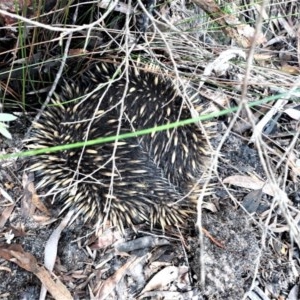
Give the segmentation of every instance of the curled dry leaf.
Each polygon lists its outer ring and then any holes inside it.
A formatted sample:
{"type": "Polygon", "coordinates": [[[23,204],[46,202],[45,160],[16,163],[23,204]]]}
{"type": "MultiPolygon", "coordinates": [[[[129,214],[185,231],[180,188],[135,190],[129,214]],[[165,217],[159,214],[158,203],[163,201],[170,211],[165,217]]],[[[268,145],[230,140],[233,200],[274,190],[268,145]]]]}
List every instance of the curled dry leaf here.
{"type": "Polygon", "coordinates": [[[3,271],[11,273],[12,271],[10,268],[2,266],[0,266],[0,271],[3,271]]]}
{"type": "Polygon", "coordinates": [[[215,204],[207,202],[203,202],[202,207],[202,208],[206,208],[205,209],[210,211],[214,213],[218,211],[218,210],[215,204]]]}

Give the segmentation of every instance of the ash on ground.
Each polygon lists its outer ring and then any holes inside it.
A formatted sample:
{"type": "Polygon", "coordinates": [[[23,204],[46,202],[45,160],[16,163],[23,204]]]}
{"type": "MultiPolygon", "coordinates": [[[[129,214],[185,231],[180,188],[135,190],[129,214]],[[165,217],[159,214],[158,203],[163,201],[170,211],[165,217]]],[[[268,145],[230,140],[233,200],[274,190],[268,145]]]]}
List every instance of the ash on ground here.
{"type": "Polygon", "coordinates": [[[202,295],[209,296],[213,295],[218,299],[241,299],[241,295],[244,295],[250,287],[254,276],[255,269],[259,263],[261,248],[259,244],[259,232],[257,228],[253,226],[253,221],[240,209],[237,210],[229,203],[221,205],[220,212],[213,214],[203,214],[202,226],[216,239],[223,244],[224,248],[218,246],[209,239],[204,236],[202,246],[199,242],[193,245],[193,249],[194,257],[191,264],[192,269],[196,274],[202,295]]]}

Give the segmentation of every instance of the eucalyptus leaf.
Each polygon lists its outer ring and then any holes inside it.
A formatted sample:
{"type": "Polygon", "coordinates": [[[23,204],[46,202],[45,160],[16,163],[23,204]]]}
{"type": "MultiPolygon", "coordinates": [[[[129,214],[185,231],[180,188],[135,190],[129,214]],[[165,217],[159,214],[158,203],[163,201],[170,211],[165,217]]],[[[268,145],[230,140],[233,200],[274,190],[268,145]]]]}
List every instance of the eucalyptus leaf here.
{"type": "Polygon", "coordinates": [[[1,134],[5,137],[9,139],[13,138],[12,137],[10,133],[9,132],[6,127],[7,127],[6,125],[0,122],[0,134],[1,134]]]}
{"type": "Polygon", "coordinates": [[[0,122],[13,121],[17,119],[17,117],[11,114],[5,113],[0,113],[0,122]]]}

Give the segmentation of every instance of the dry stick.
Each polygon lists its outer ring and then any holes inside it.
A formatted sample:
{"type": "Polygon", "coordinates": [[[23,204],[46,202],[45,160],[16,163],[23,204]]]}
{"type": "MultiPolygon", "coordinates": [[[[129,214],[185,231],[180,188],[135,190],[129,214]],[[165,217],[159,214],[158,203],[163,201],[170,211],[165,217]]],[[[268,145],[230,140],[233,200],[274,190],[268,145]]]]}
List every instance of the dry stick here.
{"type": "Polygon", "coordinates": [[[49,25],[36,21],[34,21],[25,17],[16,14],[10,13],[7,11],[0,9],[0,15],[3,15],[11,17],[11,18],[19,20],[34,26],[57,32],[62,32],[61,37],[61,38],[74,32],[79,32],[83,30],[88,29],[95,26],[100,24],[115,8],[118,4],[118,0],[113,0],[115,1],[111,1],[111,4],[106,11],[101,17],[101,18],[92,23],[83,25],[81,26],[75,26],[75,28],[67,28],[57,27],[49,25]]]}
{"type": "Polygon", "coordinates": [[[277,170],[286,158],[287,160],[287,162],[285,166],[285,171],[283,185],[283,189],[287,188],[286,187],[285,184],[287,181],[289,165],[293,162],[291,162],[291,157],[292,151],[294,148],[299,139],[299,135],[300,135],[299,129],[298,129],[292,141],[283,154],[276,166],[276,168],[277,170]],[[289,157],[287,157],[288,155],[289,153],[289,157]]]}

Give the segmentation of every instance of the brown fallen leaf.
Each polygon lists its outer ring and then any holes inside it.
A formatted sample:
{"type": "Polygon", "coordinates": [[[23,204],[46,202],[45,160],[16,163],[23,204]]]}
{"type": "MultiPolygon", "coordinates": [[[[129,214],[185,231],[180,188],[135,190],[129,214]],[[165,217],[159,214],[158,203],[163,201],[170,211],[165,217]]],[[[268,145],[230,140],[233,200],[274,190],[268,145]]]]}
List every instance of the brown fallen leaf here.
{"type": "Polygon", "coordinates": [[[3,228],[6,222],[10,216],[15,206],[16,205],[9,205],[11,206],[7,206],[2,212],[0,216],[0,228],[3,228]]]}
{"type": "Polygon", "coordinates": [[[70,293],[63,283],[57,278],[53,279],[48,271],[44,267],[39,265],[35,257],[30,253],[23,250],[22,246],[17,244],[6,246],[8,245],[0,245],[0,257],[1,257],[7,260],[15,263],[27,271],[32,273],[39,278],[43,285],[45,285],[47,289],[55,299],[59,300],[62,299],[69,300],[73,299],[70,293]]]}
{"type": "Polygon", "coordinates": [[[42,212],[48,216],[51,215],[49,211],[40,199],[36,192],[36,190],[34,184],[34,179],[32,174],[28,174],[24,173],[23,176],[22,180],[22,184],[24,189],[24,194],[22,200],[22,211],[25,216],[32,216],[34,213],[35,208],[37,208],[42,212]]]}

